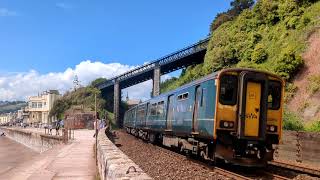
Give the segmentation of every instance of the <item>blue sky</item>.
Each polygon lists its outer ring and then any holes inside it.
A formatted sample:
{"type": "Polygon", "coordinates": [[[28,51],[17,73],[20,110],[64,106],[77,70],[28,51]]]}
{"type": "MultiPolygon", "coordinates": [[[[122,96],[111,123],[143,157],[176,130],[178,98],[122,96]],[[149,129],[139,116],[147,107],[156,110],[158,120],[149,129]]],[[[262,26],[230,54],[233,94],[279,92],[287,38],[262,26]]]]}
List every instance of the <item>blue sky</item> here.
{"type": "MultiPolygon", "coordinates": [[[[74,77],[77,75],[82,85],[86,85],[98,77],[104,77],[109,78],[129,70],[136,66],[156,59],[192,44],[206,37],[209,32],[209,25],[218,12],[222,12],[229,8],[230,0],[201,0],[197,1],[185,0],[164,0],[158,1],[140,0],[29,0],[0,0],[0,100],[25,100],[29,96],[48,89],[56,89],[63,93],[71,88],[74,77]]],[[[152,82],[148,81],[126,90],[134,98],[148,99],[152,86],[152,82]]]]}
{"type": "Polygon", "coordinates": [[[7,10],[7,14],[0,13],[0,50],[0,72],[23,72],[33,69],[41,73],[64,71],[67,67],[73,67],[83,60],[98,60],[105,63],[118,62],[122,64],[135,65],[154,59],[198,41],[207,35],[210,23],[217,13],[229,8],[229,0],[218,1],[208,0],[193,1],[177,0],[163,0],[159,1],[141,0],[69,0],[62,1],[50,0],[0,0],[0,8],[7,10]]]}

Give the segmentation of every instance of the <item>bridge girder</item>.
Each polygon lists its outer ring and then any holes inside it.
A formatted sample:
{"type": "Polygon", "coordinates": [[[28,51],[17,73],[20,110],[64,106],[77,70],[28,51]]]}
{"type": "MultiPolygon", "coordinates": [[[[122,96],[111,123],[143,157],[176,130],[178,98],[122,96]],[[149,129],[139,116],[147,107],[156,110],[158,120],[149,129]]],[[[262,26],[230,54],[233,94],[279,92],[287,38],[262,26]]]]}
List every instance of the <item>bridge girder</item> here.
{"type": "Polygon", "coordinates": [[[121,89],[123,89],[140,83],[148,80],[153,79],[153,90],[152,95],[156,96],[160,94],[160,76],[182,68],[185,68],[192,65],[203,63],[205,55],[209,40],[209,38],[206,39],[187,47],[163,57],[157,60],[131,70],[121,75],[117,76],[98,85],[98,88],[105,93],[109,92],[113,92],[114,102],[114,106],[113,108],[115,116],[115,122],[121,127],[122,125],[119,120],[119,106],[121,98],[121,89]]]}

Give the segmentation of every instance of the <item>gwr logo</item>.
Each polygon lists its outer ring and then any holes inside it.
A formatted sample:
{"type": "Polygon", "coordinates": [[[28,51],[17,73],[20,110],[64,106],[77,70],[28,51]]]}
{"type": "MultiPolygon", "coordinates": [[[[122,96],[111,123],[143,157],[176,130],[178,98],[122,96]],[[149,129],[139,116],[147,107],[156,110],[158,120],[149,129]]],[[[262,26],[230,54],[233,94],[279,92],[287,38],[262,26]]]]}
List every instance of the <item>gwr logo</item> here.
{"type": "Polygon", "coordinates": [[[248,119],[258,119],[257,115],[252,113],[248,114],[247,114],[244,116],[248,119]]]}
{"type": "Polygon", "coordinates": [[[256,93],[254,92],[249,92],[249,99],[256,99],[256,93]]]}

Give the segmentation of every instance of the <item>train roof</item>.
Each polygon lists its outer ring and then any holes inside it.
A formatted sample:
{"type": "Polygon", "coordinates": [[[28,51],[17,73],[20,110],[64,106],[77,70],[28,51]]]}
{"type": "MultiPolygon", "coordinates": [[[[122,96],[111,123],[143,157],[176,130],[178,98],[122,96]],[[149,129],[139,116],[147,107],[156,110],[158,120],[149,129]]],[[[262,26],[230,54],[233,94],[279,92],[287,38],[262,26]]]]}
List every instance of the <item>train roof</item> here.
{"type": "Polygon", "coordinates": [[[129,109],[128,111],[136,108],[140,105],[143,105],[149,102],[153,99],[157,99],[160,98],[165,97],[179,91],[190,87],[197,84],[213,79],[215,79],[218,75],[220,71],[216,72],[215,72],[201,78],[193,81],[178,88],[167,92],[162,94],[158,96],[156,96],[135,106],[129,109]]]}

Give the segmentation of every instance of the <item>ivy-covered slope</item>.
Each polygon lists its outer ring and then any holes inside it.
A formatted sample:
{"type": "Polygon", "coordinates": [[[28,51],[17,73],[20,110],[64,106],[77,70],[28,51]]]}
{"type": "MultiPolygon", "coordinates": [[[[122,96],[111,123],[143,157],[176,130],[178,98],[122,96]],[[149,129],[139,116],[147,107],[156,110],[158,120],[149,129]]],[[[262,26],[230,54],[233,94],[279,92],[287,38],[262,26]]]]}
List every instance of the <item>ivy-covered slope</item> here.
{"type": "Polygon", "coordinates": [[[252,8],[244,10],[241,14],[230,21],[225,22],[211,33],[211,37],[204,63],[193,67],[189,67],[178,80],[173,80],[161,87],[163,92],[173,89],[200,77],[227,67],[248,67],[270,71],[282,76],[289,81],[303,65],[303,60],[301,56],[305,48],[308,37],[320,24],[320,3],[313,0],[259,0],[252,8]]]}

